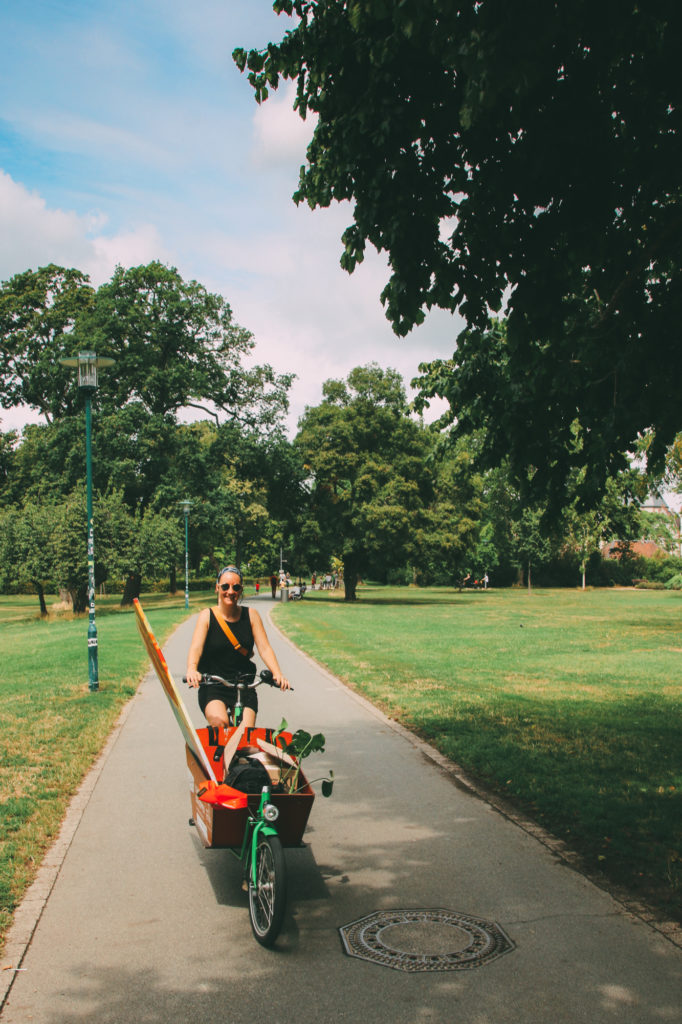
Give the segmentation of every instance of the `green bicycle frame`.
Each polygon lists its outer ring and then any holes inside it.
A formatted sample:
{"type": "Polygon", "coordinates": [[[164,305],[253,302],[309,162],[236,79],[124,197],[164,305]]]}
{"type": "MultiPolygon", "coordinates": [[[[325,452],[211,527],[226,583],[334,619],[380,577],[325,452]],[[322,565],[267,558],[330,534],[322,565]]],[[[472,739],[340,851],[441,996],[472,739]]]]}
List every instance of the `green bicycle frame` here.
{"type": "MultiPolygon", "coordinates": [[[[243,861],[250,847],[250,871],[252,884],[256,885],[256,860],[255,856],[258,839],[261,834],[268,836],[278,836],[277,828],[265,820],[263,810],[265,806],[270,800],[271,793],[268,787],[261,792],[258,810],[255,816],[248,812],[244,837],[239,855],[239,860],[243,861]]],[[[236,727],[240,724],[243,712],[240,694],[238,689],[237,701],[233,712],[234,720],[236,727]]]]}
{"type": "Polygon", "coordinates": [[[256,885],[256,860],[255,856],[258,839],[261,834],[268,836],[278,836],[277,829],[265,820],[263,812],[266,803],[270,802],[270,789],[264,789],[261,795],[257,815],[252,817],[250,811],[247,819],[247,823],[240,853],[238,858],[243,861],[250,847],[250,870],[252,883],[256,885]]]}

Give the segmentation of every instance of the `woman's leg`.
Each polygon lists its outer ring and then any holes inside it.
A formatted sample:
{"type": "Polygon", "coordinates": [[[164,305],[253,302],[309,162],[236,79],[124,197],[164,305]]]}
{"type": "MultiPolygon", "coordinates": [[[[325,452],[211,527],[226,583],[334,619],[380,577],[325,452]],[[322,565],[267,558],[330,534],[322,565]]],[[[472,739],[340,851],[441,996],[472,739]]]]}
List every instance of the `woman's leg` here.
{"type": "Polygon", "coordinates": [[[247,728],[251,728],[255,726],[256,720],[256,712],[252,708],[246,707],[243,710],[243,717],[242,719],[245,724],[247,728]]]}
{"type": "Polygon", "coordinates": [[[227,728],[229,724],[228,712],[225,703],[220,700],[211,700],[205,705],[204,714],[209,726],[227,728]]]}

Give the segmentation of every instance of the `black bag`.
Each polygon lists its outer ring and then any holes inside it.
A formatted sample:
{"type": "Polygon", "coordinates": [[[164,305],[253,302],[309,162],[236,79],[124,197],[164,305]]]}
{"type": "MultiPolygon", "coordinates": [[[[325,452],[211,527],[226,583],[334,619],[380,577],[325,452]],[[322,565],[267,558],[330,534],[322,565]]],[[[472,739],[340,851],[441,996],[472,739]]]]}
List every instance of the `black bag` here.
{"type": "Polygon", "coordinates": [[[270,778],[262,762],[254,758],[247,758],[233,763],[224,781],[228,785],[240,791],[250,794],[260,794],[264,786],[270,785],[270,778]]]}

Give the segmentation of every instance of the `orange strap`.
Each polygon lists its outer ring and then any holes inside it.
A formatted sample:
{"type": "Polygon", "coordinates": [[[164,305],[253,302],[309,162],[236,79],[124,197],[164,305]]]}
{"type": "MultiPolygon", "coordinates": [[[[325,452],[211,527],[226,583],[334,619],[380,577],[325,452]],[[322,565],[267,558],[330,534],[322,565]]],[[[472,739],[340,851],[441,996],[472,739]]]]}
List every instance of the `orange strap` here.
{"type": "Polygon", "coordinates": [[[236,650],[245,657],[249,658],[250,656],[249,652],[241,644],[222,617],[213,613],[220,627],[223,631],[234,648],[236,650]]]}

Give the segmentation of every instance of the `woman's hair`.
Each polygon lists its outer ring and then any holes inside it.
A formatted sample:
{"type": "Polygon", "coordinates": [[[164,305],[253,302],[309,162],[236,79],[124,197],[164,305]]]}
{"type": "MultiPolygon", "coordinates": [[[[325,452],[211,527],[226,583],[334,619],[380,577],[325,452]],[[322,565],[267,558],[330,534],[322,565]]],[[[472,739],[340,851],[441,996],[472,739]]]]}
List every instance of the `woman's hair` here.
{"type": "Polygon", "coordinates": [[[243,579],[242,573],[240,569],[233,565],[229,565],[219,570],[217,577],[217,583],[224,573],[229,572],[234,573],[238,575],[241,583],[243,579]]]}

